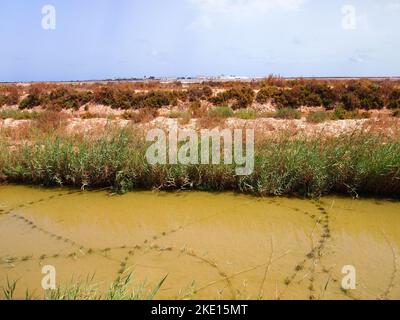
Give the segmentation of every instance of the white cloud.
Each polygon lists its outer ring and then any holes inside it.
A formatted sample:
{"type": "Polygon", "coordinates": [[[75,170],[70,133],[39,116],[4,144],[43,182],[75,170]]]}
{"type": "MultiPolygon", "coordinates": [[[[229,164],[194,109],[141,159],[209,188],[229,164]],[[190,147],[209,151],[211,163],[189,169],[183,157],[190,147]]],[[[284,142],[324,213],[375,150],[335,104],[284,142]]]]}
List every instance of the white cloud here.
{"type": "Polygon", "coordinates": [[[394,1],[390,2],[385,5],[385,9],[391,11],[399,11],[400,9],[400,1],[394,1]]]}
{"type": "Polygon", "coordinates": [[[193,22],[189,27],[191,29],[211,29],[213,25],[212,19],[208,16],[206,15],[202,15],[193,22]]]}
{"type": "Polygon", "coordinates": [[[190,0],[195,6],[204,11],[221,14],[226,14],[249,13],[249,12],[256,13],[265,12],[275,8],[281,8],[291,10],[299,8],[304,2],[304,0],[190,0]]]}
{"type": "Polygon", "coordinates": [[[307,0],[188,0],[199,13],[199,17],[192,23],[191,27],[196,29],[199,28],[212,28],[214,22],[223,19],[237,21],[241,21],[253,18],[258,17],[276,9],[291,10],[296,10],[307,0]]]}

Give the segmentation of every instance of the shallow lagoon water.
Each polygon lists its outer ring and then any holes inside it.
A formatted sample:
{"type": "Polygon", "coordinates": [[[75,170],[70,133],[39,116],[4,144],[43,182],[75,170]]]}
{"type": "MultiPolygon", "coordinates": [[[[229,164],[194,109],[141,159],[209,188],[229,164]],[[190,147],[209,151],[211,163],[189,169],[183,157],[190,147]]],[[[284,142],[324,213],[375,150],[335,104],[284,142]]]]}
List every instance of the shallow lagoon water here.
{"type": "Polygon", "coordinates": [[[167,275],[167,279],[156,299],[182,299],[187,298],[212,299],[400,299],[400,249],[400,203],[395,201],[367,199],[363,200],[327,196],[319,201],[283,198],[260,198],[229,193],[181,192],[172,193],[154,192],[134,192],[120,196],[104,191],[81,191],[61,189],[46,189],[17,186],[0,186],[0,288],[9,280],[18,280],[17,297],[24,299],[26,288],[38,298],[44,297],[41,285],[43,265],[51,265],[56,268],[58,285],[91,277],[104,290],[123,272],[133,271],[135,284],[146,283],[154,285],[167,275]],[[356,267],[357,290],[341,290],[342,268],[347,265],[356,267]]]}

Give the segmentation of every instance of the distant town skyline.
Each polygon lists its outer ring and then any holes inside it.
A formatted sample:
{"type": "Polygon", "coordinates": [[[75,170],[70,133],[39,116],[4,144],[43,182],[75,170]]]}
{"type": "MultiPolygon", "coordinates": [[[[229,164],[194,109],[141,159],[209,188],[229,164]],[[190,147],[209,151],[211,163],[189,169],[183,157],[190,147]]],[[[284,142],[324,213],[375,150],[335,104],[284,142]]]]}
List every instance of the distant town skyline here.
{"type": "Polygon", "coordinates": [[[0,6],[0,38],[3,45],[0,54],[0,82],[104,80],[121,78],[166,77],[214,77],[222,75],[244,77],[263,77],[272,74],[288,77],[392,77],[400,75],[400,43],[398,35],[400,28],[400,0],[340,0],[336,1],[294,0],[153,0],[146,1],[132,0],[113,1],[109,0],[65,1],[59,0],[3,0],[0,6]]]}

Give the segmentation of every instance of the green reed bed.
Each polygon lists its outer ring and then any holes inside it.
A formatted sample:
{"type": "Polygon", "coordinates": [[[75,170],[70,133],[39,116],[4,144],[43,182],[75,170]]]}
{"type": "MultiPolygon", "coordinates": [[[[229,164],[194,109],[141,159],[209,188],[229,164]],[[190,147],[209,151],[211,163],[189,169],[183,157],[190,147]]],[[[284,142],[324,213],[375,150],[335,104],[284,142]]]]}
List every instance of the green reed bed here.
{"type": "Polygon", "coordinates": [[[249,176],[235,176],[235,165],[163,165],[151,166],[146,162],[145,155],[148,144],[139,136],[128,131],[121,131],[94,138],[79,138],[64,136],[55,137],[51,136],[12,146],[0,141],[0,180],[12,183],[37,184],[49,186],[100,187],[111,187],[120,193],[136,189],[148,189],[177,190],[175,189],[218,191],[234,190],[263,196],[272,195],[292,195],[319,196],[331,193],[349,194],[353,196],[366,195],[397,197],[400,193],[400,141],[385,139],[376,135],[356,134],[331,138],[295,138],[282,137],[256,142],[255,167],[253,174],[249,176]]]}

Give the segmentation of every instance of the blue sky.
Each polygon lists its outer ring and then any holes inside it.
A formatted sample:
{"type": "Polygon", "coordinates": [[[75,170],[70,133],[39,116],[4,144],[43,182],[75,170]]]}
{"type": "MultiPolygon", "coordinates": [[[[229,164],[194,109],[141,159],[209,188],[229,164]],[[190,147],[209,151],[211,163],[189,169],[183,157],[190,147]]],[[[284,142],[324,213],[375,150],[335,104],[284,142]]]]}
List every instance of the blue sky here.
{"type": "Polygon", "coordinates": [[[0,0],[0,81],[29,81],[98,79],[124,77],[163,76],[231,75],[265,76],[272,73],[284,76],[400,76],[400,0],[191,0],[29,0],[0,0]],[[42,7],[49,4],[56,8],[56,30],[46,30],[42,28],[42,7]],[[341,11],[346,4],[355,8],[355,22],[351,29],[344,27],[342,20],[349,17],[341,11]]]}

